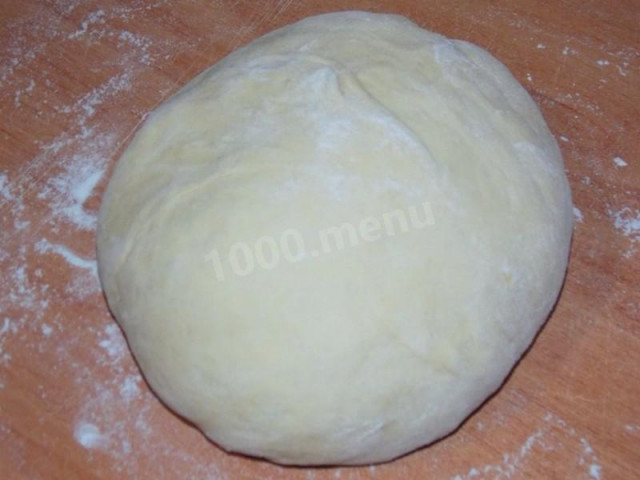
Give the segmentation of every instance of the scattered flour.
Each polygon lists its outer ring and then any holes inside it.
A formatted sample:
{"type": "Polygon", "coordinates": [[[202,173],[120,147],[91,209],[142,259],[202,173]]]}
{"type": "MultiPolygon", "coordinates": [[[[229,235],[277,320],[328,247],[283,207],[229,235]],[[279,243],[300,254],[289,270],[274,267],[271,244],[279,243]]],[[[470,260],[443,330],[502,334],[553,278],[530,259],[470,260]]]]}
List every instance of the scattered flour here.
{"type": "Polygon", "coordinates": [[[614,157],[613,160],[616,166],[620,168],[628,166],[628,164],[625,160],[620,157],[614,157]]]}
{"type": "Polygon", "coordinates": [[[602,467],[598,463],[594,463],[597,459],[591,446],[585,438],[580,438],[580,443],[583,447],[583,451],[578,463],[581,467],[582,466],[588,465],[588,471],[591,478],[595,480],[599,480],[602,467]]]}
{"type": "Polygon", "coordinates": [[[583,223],[584,222],[584,218],[583,214],[579,208],[575,206],[573,208],[573,212],[575,220],[579,223],[583,223]]]}
{"type": "Polygon", "coordinates": [[[542,426],[528,436],[517,450],[503,454],[501,462],[470,468],[466,473],[453,476],[449,480],[479,480],[488,478],[499,479],[509,479],[519,475],[519,471],[534,450],[543,450],[547,457],[555,451],[563,451],[565,456],[569,449],[576,453],[576,467],[593,480],[599,480],[602,469],[594,450],[586,439],[578,435],[577,431],[560,418],[552,414],[548,413],[542,421],[542,426]]]}
{"type": "Polygon", "coordinates": [[[6,173],[2,173],[1,175],[0,173],[0,195],[3,199],[8,200],[12,200],[13,198],[8,186],[9,182],[6,173]]]}
{"type": "Polygon", "coordinates": [[[640,433],[640,425],[627,424],[624,428],[626,432],[631,433],[640,433]]]}
{"type": "Polygon", "coordinates": [[[95,24],[105,24],[105,13],[103,9],[100,9],[96,11],[89,14],[86,20],[82,22],[80,29],[72,33],[67,36],[68,39],[76,39],[86,34],[89,29],[89,27],[95,24]]]}
{"type": "Polygon", "coordinates": [[[42,253],[53,252],[63,257],[68,262],[70,266],[82,269],[89,270],[97,280],[97,264],[95,260],[89,260],[79,256],[67,247],[49,242],[47,239],[42,239],[35,244],[35,248],[37,252],[42,253]]]}
{"type": "Polygon", "coordinates": [[[622,209],[615,211],[609,209],[609,213],[614,223],[614,227],[619,231],[633,243],[640,241],[640,210],[634,210],[629,207],[623,207],[622,209]]]}
{"type": "Polygon", "coordinates": [[[138,375],[133,375],[126,377],[122,384],[120,391],[120,395],[125,401],[129,401],[135,398],[140,392],[139,386],[138,386],[141,381],[141,377],[138,375]]]}
{"type": "Polygon", "coordinates": [[[502,462],[498,464],[492,464],[479,467],[473,467],[465,474],[451,477],[451,480],[465,480],[487,478],[488,475],[492,475],[492,478],[501,478],[510,479],[512,475],[516,474],[520,465],[529,454],[536,444],[540,442],[545,432],[542,430],[538,430],[528,437],[518,450],[511,453],[507,453],[503,454],[502,462]]]}
{"type": "MultiPolygon", "coordinates": [[[[56,0],[55,8],[35,6],[27,16],[7,22],[8,41],[0,46],[0,96],[18,115],[33,109],[36,121],[49,123],[51,136],[32,139],[37,154],[9,170],[0,170],[0,299],[0,390],[5,391],[12,387],[5,375],[12,366],[13,351],[47,355],[50,371],[73,380],[73,397],[83,399],[82,406],[63,419],[70,423],[69,435],[77,442],[79,451],[86,449],[86,460],[92,461],[91,451],[101,451],[113,460],[111,467],[124,478],[197,478],[203,480],[226,480],[216,463],[195,458],[152,427],[151,415],[165,409],[145,387],[119,328],[112,322],[100,293],[92,244],[87,248],[96,227],[96,202],[91,201],[97,186],[104,180],[107,165],[130,134],[132,126],[101,114],[122,104],[129,106],[132,89],[144,86],[145,72],[179,53],[192,51],[200,44],[238,35],[223,28],[213,29],[207,37],[186,39],[157,37],[145,27],[153,10],[167,11],[168,1],[138,2],[89,10],[79,18],[77,28],[69,29],[68,19],[89,5],[72,0],[56,0]],[[92,48],[104,42],[113,45],[111,56],[95,68],[96,75],[106,73],[107,77],[88,88],[78,84],[62,95],[54,80],[57,74],[45,59],[54,51],[82,51],[90,57],[92,48]],[[70,315],[69,303],[87,300],[91,294],[90,308],[99,308],[108,324],[95,328],[100,315],[88,319],[70,315]],[[58,255],[70,268],[64,274],[64,295],[60,295],[60,269],[45,268],[45,256],[58,255]],[[146,461],[150,459],[167,459],[167,466],[150,473],[146,461]],[[83,335],[74,335],[77,328],[83,335]]],[[[7,429],[0,441],[4,445],[21,445],[21,436],[7,429]]],[[[167,78],[157,87],[160,100],[176,88],[173,80],[167,78]]],[[[39,385],[38,394],[41,399],[51,398],[46,388],[39,385]]]]}
{"type": "Polygon", "coordinates": [[[14,106],[19,109],[22,105],[21,99],[25,94],[29,94],[33,91],[36,85],[34,79],[29,79],[27,86],[23,89],[17,89],[14,94],[14,106]]]}
{"type": "Polygon", "coordinates": [[[79,443],[84,447],[90,449],[103,448],[108,445],[108,439],[102,434],[97,426],[91,423],[85,422],[80,422],[75,425],[74,432],[74,437],[78,443],[79,443]]]}
{"type": "Polygon", "coordinates": [[[12,321],[12,319],[5,317],[3,320],[2,326],[0,328],[0,365],[8,365],[11,359],[11,355],[5,351],[5,343],[9,336],[10,335],[15,335],[18,329],[16,323],[12,321]]]}
{"type": "Polygon", "coordinates": [[[113,324],[108,324],[104,330],[104,339],[99,341],[99,346],[104,349],[112,360],[120,360],[125,355],[127,346],[122,334],[117,325],[113,324]]]}

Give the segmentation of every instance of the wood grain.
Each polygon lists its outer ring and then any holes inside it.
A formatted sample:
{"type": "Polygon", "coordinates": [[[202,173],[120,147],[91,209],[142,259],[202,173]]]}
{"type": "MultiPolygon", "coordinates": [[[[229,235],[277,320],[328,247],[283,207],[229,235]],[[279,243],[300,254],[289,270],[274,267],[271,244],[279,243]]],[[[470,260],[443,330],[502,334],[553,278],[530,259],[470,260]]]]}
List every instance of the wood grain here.
{"type": "Polygon", "coordinates": [[[139,1],[5,0],[0,6],[0,412],[0,477],[11,479],[278,479],[469,479],[473,478],[636,479],[640,468],[640,300],[638,292],[640,268],[640,1],[620,1],[378,1],[139,1]],[[391,463],[369,468],[316,469],[288,468],[224,453],[168,410],[150,393],[107,309],[95,275],[95,215],[112,166],[144,116],[194,76],[232,50],[266,32],[308,15],[348,8],[399,13],[436,32],[481,44],[507,65],[537,100],[563,152],[577,210],[571,262],[562,296],[543,331],[501,390],[448,438],[391,463]]]}

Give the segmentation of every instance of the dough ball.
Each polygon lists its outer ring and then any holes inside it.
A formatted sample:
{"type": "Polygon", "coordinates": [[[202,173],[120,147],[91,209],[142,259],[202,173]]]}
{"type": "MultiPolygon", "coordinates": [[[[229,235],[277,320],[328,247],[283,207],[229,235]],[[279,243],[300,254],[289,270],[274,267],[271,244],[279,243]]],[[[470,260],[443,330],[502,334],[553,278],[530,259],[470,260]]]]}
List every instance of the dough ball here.
{"type": "Polygon", "coordinates": [[[572,228],[571,199],[559,149],[534,102],[503,65],[479,47],[432,33],[399,16],[346,12],[311,17],[260,38],[211,67],[151,114],[120,159],[104,198],[99,221],[99,272],[107,299],[149,384],[164,402],[223,448],[288,464],[364,464],[389,460],[449,434],[498,387],[533,339],[555,302],[566,268],[572,228]]]}

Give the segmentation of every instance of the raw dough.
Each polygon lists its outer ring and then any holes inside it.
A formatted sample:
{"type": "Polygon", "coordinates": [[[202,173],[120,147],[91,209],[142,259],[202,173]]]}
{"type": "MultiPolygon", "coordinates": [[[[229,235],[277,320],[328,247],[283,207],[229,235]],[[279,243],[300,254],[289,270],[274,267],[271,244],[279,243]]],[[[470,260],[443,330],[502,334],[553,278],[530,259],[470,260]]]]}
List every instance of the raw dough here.
{"type": "Polygon", "coordinates": [[[164,402],[226,449],[290,464],[364,464],[392,459],[450,433],[499,386],[535,336],[556,301],[566,268],[572,228],[571,198],[559,150],[534,102],[501,63],[479,47],[432,33],[399,16],[346,12],[308,18],[258,39],[206,71],[150,115],[118,163],[102,204],[99,225],[99,272],[109,303],[149,384],[164,402]]]}

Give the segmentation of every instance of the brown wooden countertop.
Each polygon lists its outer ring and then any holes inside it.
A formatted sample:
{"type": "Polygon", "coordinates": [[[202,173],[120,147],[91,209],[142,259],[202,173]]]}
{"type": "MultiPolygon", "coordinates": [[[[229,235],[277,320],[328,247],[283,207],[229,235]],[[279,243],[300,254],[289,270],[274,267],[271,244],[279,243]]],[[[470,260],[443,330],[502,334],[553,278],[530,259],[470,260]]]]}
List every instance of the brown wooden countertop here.
{"type": "Polygon", "coordinates": [[[640,476],[640,58],[640,1],[631,1],[381,1],[280,1],[4,0],[0,6],[0,475],[7,479],[320,479],[631,479],[640,476]],[[266,32],[308,15],[348,8],[403,14],[426,28],[485,47],[508,66],[539,103],[563,151],[574,198],[576,220],[572,256],[566,284],[556,309],[532,348],[502,389],[449,438],[391,463],[368,468],[287,468],[224,453],[170,412],[149,392],[105,303],[95,272],[95,222],[101,196],[113,165],[143,116],[194,76],[232,50],[266,32]]]}

